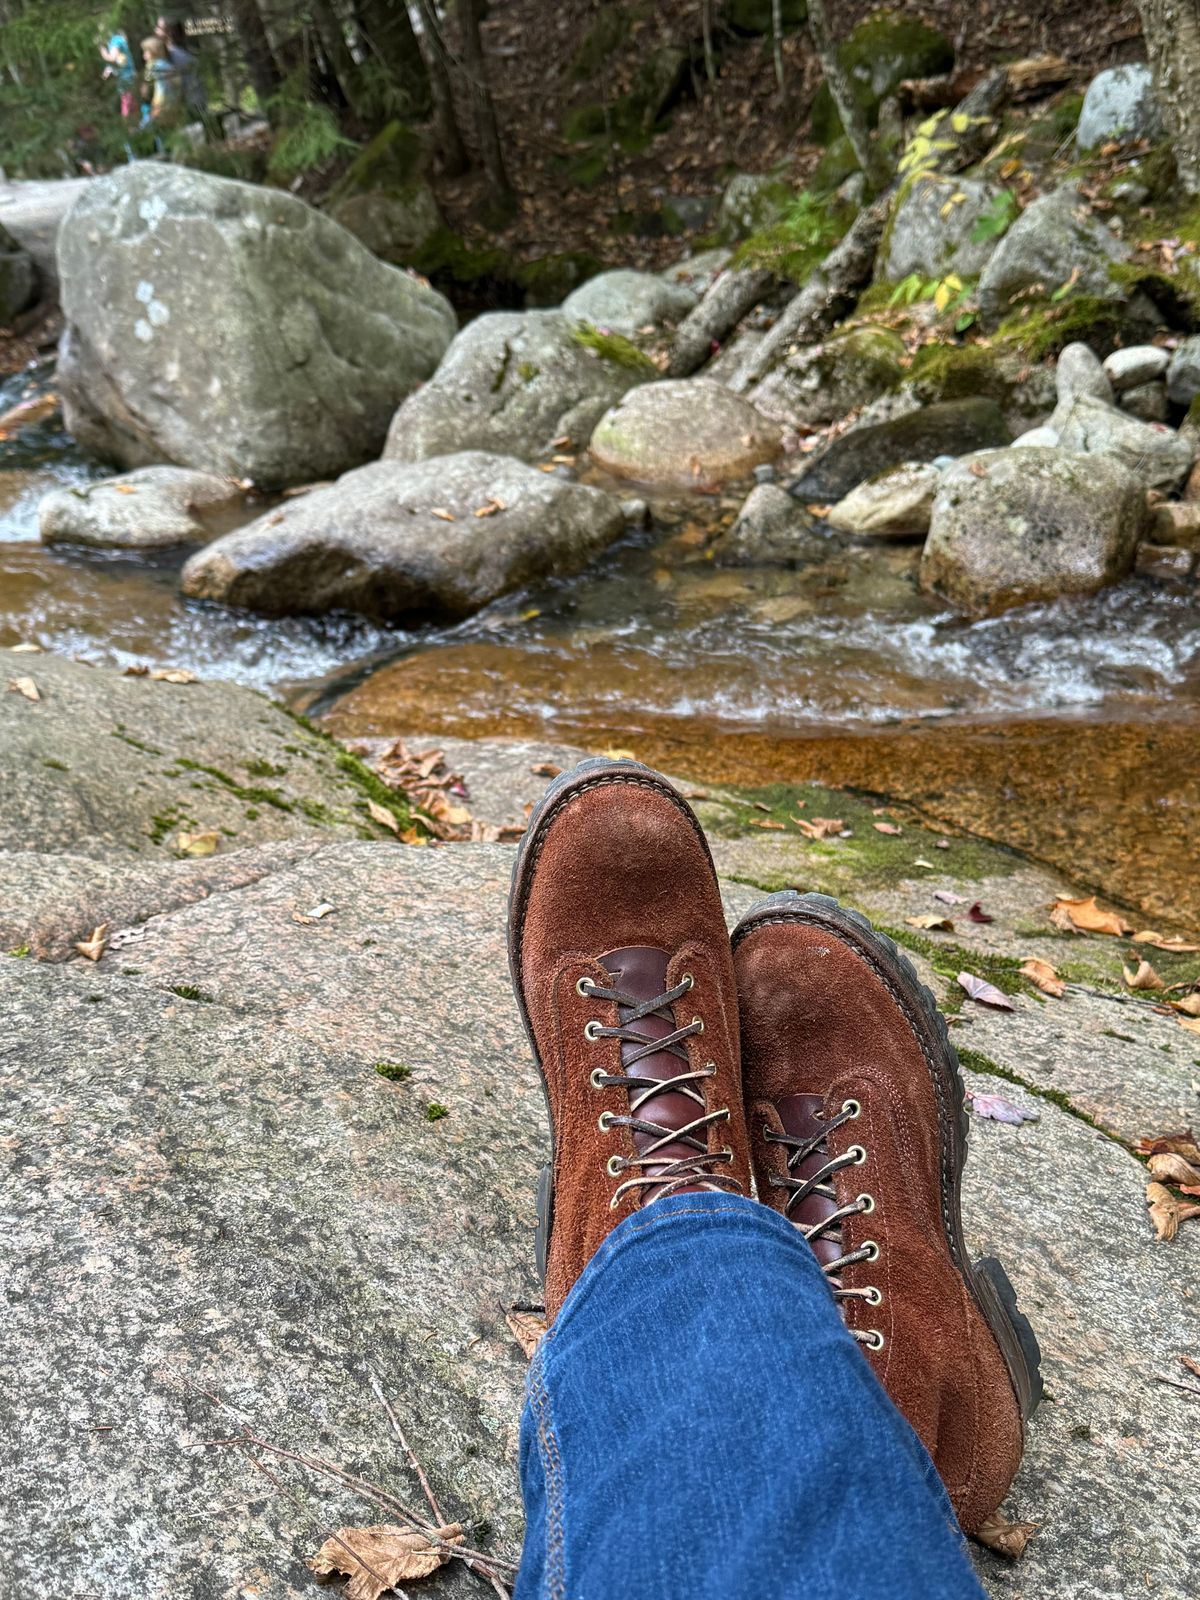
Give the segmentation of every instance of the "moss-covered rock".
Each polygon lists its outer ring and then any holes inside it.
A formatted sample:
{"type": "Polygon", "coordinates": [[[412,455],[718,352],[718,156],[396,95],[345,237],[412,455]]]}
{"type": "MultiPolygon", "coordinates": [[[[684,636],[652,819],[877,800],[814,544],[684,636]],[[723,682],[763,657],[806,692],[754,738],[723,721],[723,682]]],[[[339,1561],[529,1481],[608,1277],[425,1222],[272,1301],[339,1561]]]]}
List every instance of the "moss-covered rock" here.
{"type": "MultiPolygon", "coordinates": [[[[838,57],[871,126],[877,122],[880,103],[907,78],[931,76],[949,71],[954,63],[954,47],[945,35],[916,18],[889,8],[874,13],[858,25],[838,49],[838,57]]],[[[826,84],[823,80],[812,102],[811,117],[813,138],[826,145],[843,132],[841,121],[826,84]]]]}
{"type": "Polygon", "coordinates": [[[591,251],[579,250],[554,253],[520,264],[516,269],[516,278],[524,289],[526,306],[533,308],[556,307],[575,289],[602,270],[604,265],[591,251]]]}
{"type": "Polygon", "coordinates": [[[379,258],[397,265],[409,265],[434,233],[444,226],[431,187],[420,177],[412,180],[405,190],[394,192],[372,191],[347,193],[329,208],[329,214],[379,258]]]}
{"type": "Polygon", "coordinates": [[[730,243],[745,239],[778,223],[795,197],[794,191],[788,183],[775,174],[736,173],[730,180],[722,194],[718,211],[716,234],[720,241],[730,243]]]}
{"type": "Polygon", "coordinates": [[[820,345],[802,348],[789,356],[752,391],[749,398],[765,414],[789,426],[818,426],[830,423],[896,387],[904,373],[905,346],[899,335],[889,329],[866,323],[833,336],[820,345]]]}

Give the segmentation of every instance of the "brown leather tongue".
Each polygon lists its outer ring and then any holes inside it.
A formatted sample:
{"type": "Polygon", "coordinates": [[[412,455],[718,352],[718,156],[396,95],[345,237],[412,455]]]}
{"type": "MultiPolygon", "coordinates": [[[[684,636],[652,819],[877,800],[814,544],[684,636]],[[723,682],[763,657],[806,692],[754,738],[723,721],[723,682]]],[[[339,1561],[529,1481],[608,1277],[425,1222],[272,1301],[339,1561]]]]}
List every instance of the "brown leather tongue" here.
{"type": "MultiPolygon", "coordinates": [[[[826,1124],[819,1116],[824,1104],[822,1096],[798,1094],[777,1099],[774,1103],[785,1132],[805,1140],[824,1134],[826,1124]]],[[[837,1202],[814,1191],[788,1212],[792,1221],[806,1230],[838,1210],[837,1202]]],[[[823,1267],[843,1253],[840,1226],[810,1242],[823,1267]]],[[[822,1168],[830,1158],[827,1150],[818,1149],[790,1169],[793,1177],[804,1181],[822,1168]]],[[[832,1180],[825,1180],[825,1187],[832,1187],[832,1180]]]]}
{"type": "MultiPolygon", "coordinates": [[[[668,953],[654,947],[632,947],[604,953],[599,960],[612,977],[612,986],[637,1003],[657,997],[667,990],[668,953]]],[[[651,1094],[640,1106],[637,1116],[664,1129],[681,1129],[705,1113],[706,1107],[679,1090],[651,1094]]],[[[669,1050],[653,1052],[635,1060],[642,1046],[623,1041],[621,1047],[622,1070],[639,1079],[665,1081],[690,1070],[688,1061],[669,1050]]],[[[653,1013],[629,1025],[646,1039],[664,1039],[691,1019],[691,1012],[679,1016],[671,1006],[664,1014],[653,1013]]],[[[701,1153],[684,1141],[673,1141],[657,1149],[655,1163],[639,1170],[652,1175],[671,1162],[695,1158],[701,1153]]],[[[659,1135],[633,1131],[634,1146],[640,1153],[655,1143],[659,1135]]],[[[624,1025],[632,1014],[632,1007],[618,1006],[618,1017],[624,1025]]],[[[645,1090],[630,1090],[631,1101],[636,1105],[645,1090]]],[[[643,1192],[643,1202],[653,1197],[657,1190],[647,1187],[643,1192]]],[[[676,1192],[687,1192],[701,1185],[683,1185],[676,1192]]],[[[701,1080],[693,1085],[702,1096],[705,1082],[701,1080]]],[[[707,1145],[707,1130],[700,1130],[697,1136],[707,1145]]],[[[687,996],[679,1003],[686,1007],[687,996]]],[[[686,1055],[687,1041],[681,1047],[686,1055]]]]}

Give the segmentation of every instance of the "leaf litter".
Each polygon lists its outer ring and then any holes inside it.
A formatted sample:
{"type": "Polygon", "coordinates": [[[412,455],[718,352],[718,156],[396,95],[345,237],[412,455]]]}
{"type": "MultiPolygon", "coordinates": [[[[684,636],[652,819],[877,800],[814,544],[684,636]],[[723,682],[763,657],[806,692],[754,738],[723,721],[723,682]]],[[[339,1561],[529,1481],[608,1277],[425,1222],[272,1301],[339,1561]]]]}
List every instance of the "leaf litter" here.
{"type": "Polygon", "coordinates": [[[1019,974],[1024,977],[1042,992],[1054,997],[1062,997],[1065,992],[1065,982],[1058,975],[1056,970],[1051,964],[1040,958],[1030,957],[1025,960],[1019,970],[1019,974]]]}
{"type": "Polygon", "coordinates": [[[964,971],[957,974],[957,982],[969,997],[979,1003],[997,1009],[1012,1011],[1016,1009],[1012,1002],[999,988],[976,975],[964,971]]]}
{"type": "Polygon", "coordinates": [[[1121,936],[1132,932],[1131,926],[1117,913],[1104,911],[1098,905],[1095,896],[1073,899],[1059,896],[1055,899],[1050,910],[1050,920],[1059,930],[1078,933],[1096,932],[1117,936],[1121,936]]]}
{"type": "Polygon", "coordinates": [[[375,1600],[401,1583],[429,1576],[451,1559],[447,1547],[463,1543],[463,1528],[457,1523],[437,1528],[438,1544],[419,1531],[394,1524],[377,1524],[364,1527],[342,1527],[304,1564],[319,1578],[345,1573],[351,1579],[343,1592],[346,1600],[375,1600]]]}

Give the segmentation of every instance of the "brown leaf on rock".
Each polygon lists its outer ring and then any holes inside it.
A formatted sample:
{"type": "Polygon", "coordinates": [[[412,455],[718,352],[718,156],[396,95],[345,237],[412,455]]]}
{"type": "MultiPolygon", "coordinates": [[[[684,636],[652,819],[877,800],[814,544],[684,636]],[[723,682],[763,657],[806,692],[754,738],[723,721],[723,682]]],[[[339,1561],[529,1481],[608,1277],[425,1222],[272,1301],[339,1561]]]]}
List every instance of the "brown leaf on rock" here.
{"type": "Polygon", "coordinates": [[[1180,1016],[1178,1019],[1180,1026],[1190,1032],[1200,1034],[1200,1017],[1193,1018],[1184,1016],[1180,1016]]]}
{"type": "Polygon", "coordinates": [[[1000,1511],[995,1511],[985,1518],[975,1534],[976,1539],[986,1547],[1014,1561],[1022,1558],[1029,1540],[1039,1529],[1040,1525],[1032,1522],[1009,1522],[1000,1511]]]}
{"type": "Polygon", "coordinates": [[[1059,896],[1054,900],[1051,910],[1051,921],[1058,927],[1070,931],[1103,933],[1118,936],[1130,933],[1130,927],[1118,913],[1103,911],[1098,905],[1094,896],[1074,899],[1059,896]]]}
{"type": "Polygon", "coordinates": [[[902,832],[901,828],[891,823],[883,822],[877,822],[873,824],[874,829],[882,834],[892,836],[899,836],[902,832]]]}
{"type": "Polygon", "coordinates": [[[843,831],[845,825],[843,819],[816,817],[810,820],[797,817],[791,819],[803,835],[809,838],[819,840],[838,835],[843,831]]]}
{"type": "Polygon", "coordinates": [[[1200,1185],[1200,1166],[1194,1165],[1176,1152],[1165,1152],[1149,1157],[1148,1168],[1152,1178],[1160,1182],[1178,1186],[1191,1185],[1200,1185]]]}
{"type": "Polygon", "coordinates": [[[534,1312],[513,1309],[504,1313],[507,1325],[527,1359],[531,1359],[540,1339],[547,1329],[547,1324],[544,1317],[534,1312]]]}
{"type": "Polygon", "coordinates": [[[1060,997],[1065,993],[1065,984],[1051,964],[1039,958],[1027,958],[1019,970],[1021,975],[1025,977],[1041,991],[1051,996],[1060,997]]]}
{"type": "Polygon", "coordinates": [[[92,962],[96,962],[101,958],[107,946],[108,923],[96,926],[87,940],[76,942],[74,948],[81,955],[92,962]]]}
{"type": "Polygon", "coordinates": [[[400,830],[400,823],[394,812],[372,799],[368,799],[367,804],[368,812],[374,821],[399,836],[400,830]]]}
{"type": "Polygon", "coordinates": [[[781,831],[785,831],[785,824],[770,818],[750,818],[749,825],[768,830],[781,831]]]}
{"type": "Polygon", "coordinates": [[[1182,1222],[1200,1215],[1200,1203],[1178,1200],[1165,1185],[1159,1182],[1150,1182],[1146,1188],[1146,1200],[1158,1241],[1168,1242],[1174,1238],[1182,1222]]]}
{"type": "Polygon", "coordinates": [[[1140,959],[1135,970],[1123,964],[1123,974],[1125,983],[1130,989],[1155,991],[1163,989],[1167,986],[1148,961],[1140,959]]]}
{"type": "Polygon", "coordinates": [[[1200,944],[1190,944],[1178,939],[1168,938],[1153,930],[1144,930],[1130,935],[1131,942],[1137,944],[1145,944],[1165,952],[1184,954],[1200,953],[1200,944]]]}
{"type": "Polygon", "coordinates": [[[457,519],[447,508],[436,507],[431,509],[431,515],[440,520],[451,523],[455,522],[457,519]]]}
{"type": "Polygon", "coordinates": [[[1174,1011],[1190,1017],[1200,1017],[1200,992],[1192,992],[1180,999],[1167,1002],[1174,1011]]]}
{"type": "Polygon", "coordinates": [[[980,903],[976,901],[970,907],[967,913],[968,918],[973,922],[981,924],[989,924],[995,921],[994,916],[984,911],[980,903]]]}
{"type": "Polygon", "coordinates": [[[907,924],[923,931],[939,931],[954,932],[954,925],[952,920],[945,916],[934,913],[927,913],[904,919],[907,924]]]}
{"type": "Polygon", "coordinates": [[[177,852],[192,857],[205,857],[215,854],[220,844],[220,833],[214,829],[206,829],[194,833],[180,832],[175,838],[175,848],[177,852]]]}
{"type": "Polygon", "coordinates": [[[1190,1127],[1176,1132],[1165,1133],[1161,1135],[1144,1137],[1138,1141],[1134,1148],[1137,1154],[1147,1157],[1159,1154],[1170,1153],[1181,1155],[1184,1159],[1195,1164],[1200,1164],[1200,1148],[1190,1127]]]}
{"type": "Polygon", "coordinates": [[[31,702],[37,702],[41,701],[41,695],[34,680],[30,677],[23,676],[8,680],[8,690],[18,693],[31,702]]]}
{"type": "Polygon", "coordinates": [[[964,971],[957,974],[957,982],[971,999],[994,1008],[1015,1011],[1013,1003],[999,988],[975,975],[964,971]]]}
{"type": "Polygon", "coordinates": [[[179,685],[195,683],[199,681],[196,675],[189,670],[180,668],[162,668],[151,670],[149,675],[152,681],[160,681],[179,685]]]}
{"type": "Polygon", "coordinates": [[[533,764],[530,769],[531,774],[552,779],[560,775],[563,769],[555,763],[549,762],[533,764]]]}
{"type": "Polygon", "coordinates": [[[401,1526],[384,1524],[361,1527],[341,1527],[305,1564],[319,1578],[345,1573],[350,1580],[343,1592],[344,1600],[375,1600],[401,1583],[429,1576],[450,1559],[450,1551],[444,1546],[463,1543],[463,1531],[460,1525],[453,1524],[435,1529],[435,1534],[444,1544],[435,1543],[422,1532],[401,1526]]]}
{"type": "Polygon", "coordinates": [[[1200,1361],[1186,1354],[1181,1354],[1179,1358],[1182,1365],[1190,1372],[1194,1375],[1200,1377],[1200,1361]]]}

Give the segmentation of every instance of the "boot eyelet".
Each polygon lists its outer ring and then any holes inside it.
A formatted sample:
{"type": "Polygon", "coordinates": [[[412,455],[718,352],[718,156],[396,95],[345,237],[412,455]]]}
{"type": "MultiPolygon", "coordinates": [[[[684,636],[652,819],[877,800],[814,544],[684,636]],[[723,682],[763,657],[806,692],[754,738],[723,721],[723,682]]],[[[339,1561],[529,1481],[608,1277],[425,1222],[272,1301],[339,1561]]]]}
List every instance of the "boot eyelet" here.
{"type": "Polygon", "coordinates": [[[702,1017],[694,1016],[691,1021],[691,1025],[694,1029],[697,1035],[703,1034],[705,1030],[705,1026],[702,1017]]]}
{"type": "Polygon", "coordinates": [[[847,1157],[852,1158],[853,1164],[862,1164],[866,1162],[867,1158],[867,1152],[863,1146],[855,1144],[849,1147],[846,1153],[847,1157]]]}
{"type": "Polygon", "coordinates": [[[611,1131],[611,1124],[613,1113],[606,1111],[601,1113],[597,1120],[597,1125],[600,1131],[606,1133],[611,1131]]]}
{"type": "Polygon", "coordinates": [[[606,1164],[606,1170],[609,1176],[614,1178],[619,1177],[624,1169],[624,1158],[618,1155],[611,1156],[606,1164]]]}
{"type": "Polygon", "coordinates": [[[607,1086],[603,1080],[607,1075],[602,1067],[594,1068],[590,1076],[590,1081],[591,1085],[595,1090],[600,1091],[604,1090],[607,1086]]]}
{"type": "Polygon", "coordinates": [[[875,1201],[873,1196],[869,1194],[863,1193],[858,1196],[856,1203],[859,1213],[865,1215],[872,1213],[875,1209],[875,1201]]]}
{"type": "Polygon", "coordinates": [[[883,1293],[875,1286],[869,1286],[864,1296],[866,1303],[874,1307],[879,1306],[883,1300],[883,1293]]]}
{"type": "Polygon", "coordinates": [[[584,1038],[590,1042],[597,1042],[599,1037],[598,1029],[602,1026],[598,1021],[593,1020],[585,1024],[583,1031],[584,1038]]]}
{"type": "Polygon", "coordinates": [[[869,1329],[863,1342],[867,1348],[874,1352],[883,1350],[885,1342],[884,1336],[878,1329],[869,1329]]]}
{"type": "Polygon", "coordinates": [[[590,997],[595,986],[593,980],[587,976],[583,976],[578,979],[575,986],[577,993],[581,996],[585,997],[590,997]]]}
{"type": "Polygon", "coordinates": [[[851,1119],[855,1119],[861,1114],[861,1105],[856,1099],[847,1099],[842,1104],[841,1111],[851,1119]]]}
{"type": "Polygon", "coordinates": [[[880,1248],[877,1242],[871,1239],[863,1241],[859,1248],[866,1252],[862,1259],[869,1262],[873,1262],[879,1259],[880,1253],[880,1248]]]}
{"type": "Polygon", "coordinates": [[[695,981],[694,976],[689,972],[685,972],[682,976],[680,980],[686,991],[690,991],[694,987],[695,981]]]}

